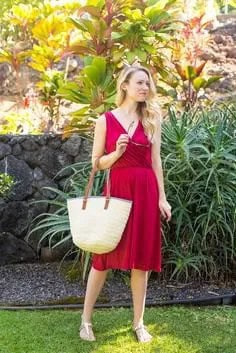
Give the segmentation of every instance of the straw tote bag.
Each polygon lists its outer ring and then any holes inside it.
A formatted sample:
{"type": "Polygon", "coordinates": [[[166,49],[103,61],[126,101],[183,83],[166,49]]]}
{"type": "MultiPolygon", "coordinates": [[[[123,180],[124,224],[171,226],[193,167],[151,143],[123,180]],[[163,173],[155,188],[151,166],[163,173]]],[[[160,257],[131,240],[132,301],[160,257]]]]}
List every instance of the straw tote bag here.
{"type": "Polygon", "coordinates": [[[132,202],[133,201],[110,196],[110,168],[108,171],[106,179],[107,187],[105,196],[89,196],[93,183],[95,174],[98,169],[99,158],[97,158],[93,168],[86,188],[84,197],[80,197],[67,199],[67,204],[70,227],[73,243],[83,250],[98,254],[106,253],[115,249],[119,242],[126,225],[131,210],[132,202]]]}

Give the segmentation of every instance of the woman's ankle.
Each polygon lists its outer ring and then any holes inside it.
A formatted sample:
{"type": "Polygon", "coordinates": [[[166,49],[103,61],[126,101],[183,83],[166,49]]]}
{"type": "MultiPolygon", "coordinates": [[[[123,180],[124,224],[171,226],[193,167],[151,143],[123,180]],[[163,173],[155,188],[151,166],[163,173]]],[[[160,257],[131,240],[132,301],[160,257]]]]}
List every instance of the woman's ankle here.
{"type": "Polygon", "coordinates": [[[92,321],[91,315],[87,315],[83,313],[81,315],[81,322],[84,323],[91,323],[92,321]]]}
{"type": "Polygon", "coordinates": [[[140,326],[141,325],[143,325],[143,319],[138,319],[140,320],[133,320],[133,321],[132,325],[134,329],[140,326]]]}

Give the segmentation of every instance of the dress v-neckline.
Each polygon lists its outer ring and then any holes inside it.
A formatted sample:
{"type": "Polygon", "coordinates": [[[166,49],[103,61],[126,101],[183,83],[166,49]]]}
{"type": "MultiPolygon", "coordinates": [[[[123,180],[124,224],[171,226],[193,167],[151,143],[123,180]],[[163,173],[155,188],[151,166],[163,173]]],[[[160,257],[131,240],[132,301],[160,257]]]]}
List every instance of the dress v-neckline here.
{"type": "Polygon", "coordinates": [[[125,133],[129,135],[130,139],[133,139],[134,135],[135,135],[138,128],[141,122],[140,121],[139,119],[136,127],[131,137],[128,133],[128,132],[116,117],[110,110],[110,112],[111,114],[114,119],[120,126],[125,132],[125,133]]]}

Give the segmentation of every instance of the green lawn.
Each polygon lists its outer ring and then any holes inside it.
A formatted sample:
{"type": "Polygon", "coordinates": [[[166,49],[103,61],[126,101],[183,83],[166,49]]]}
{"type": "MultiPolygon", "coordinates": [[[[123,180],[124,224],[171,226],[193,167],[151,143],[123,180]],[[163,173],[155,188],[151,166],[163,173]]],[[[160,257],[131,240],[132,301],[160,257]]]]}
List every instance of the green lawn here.
{"type": "Polygon", "coordinates": [[[125,309],[99,310],[95,311],[94,320],[94,330],[97,337],[97,342],[81,342],[78,335],[78,329],[80,321],[80,311],[20,311],[16,312],[0,311],[0,353],[127,353],[217,353],[236,353],[236,307],[229,307],[181,307],[146,308],[145,323],[155,338],[151,343],[143,344],[137,343],[130,328],[132,316],[131,310],[125,309]]]}

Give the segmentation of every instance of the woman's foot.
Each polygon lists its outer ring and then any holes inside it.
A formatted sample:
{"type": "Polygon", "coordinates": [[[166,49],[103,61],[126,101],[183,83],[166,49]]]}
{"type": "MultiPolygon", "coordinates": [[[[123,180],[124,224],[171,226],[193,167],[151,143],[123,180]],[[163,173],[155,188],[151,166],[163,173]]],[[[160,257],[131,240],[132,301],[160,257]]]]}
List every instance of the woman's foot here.
{"type": "Polygon", "coordinates": [[[80,332],[80,337],[82,340],[91,341],[95,341],[96,339],[93,332],[92,325],[91,323],[86,322],[82,322],[79,330],[80,332]]]}
{"type": "Polygon", "coordinates": [[[135,327],[133,327],[133,331],[135,332],[137,340],[142,343],[149,342],[151,341],[153,337],[149,333],[146,328],[143,324],[144,323],[142,323],[135,327]]]}

